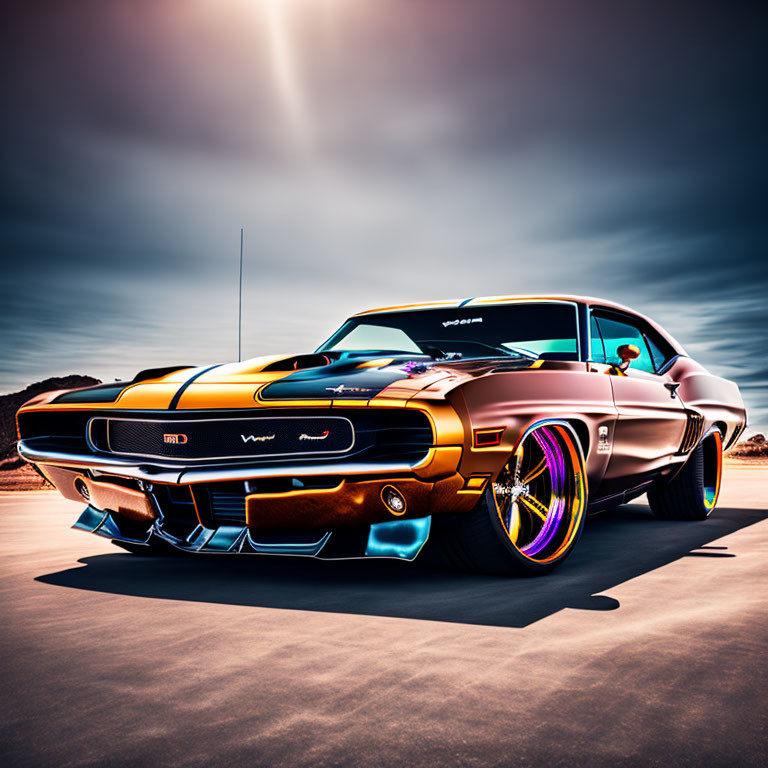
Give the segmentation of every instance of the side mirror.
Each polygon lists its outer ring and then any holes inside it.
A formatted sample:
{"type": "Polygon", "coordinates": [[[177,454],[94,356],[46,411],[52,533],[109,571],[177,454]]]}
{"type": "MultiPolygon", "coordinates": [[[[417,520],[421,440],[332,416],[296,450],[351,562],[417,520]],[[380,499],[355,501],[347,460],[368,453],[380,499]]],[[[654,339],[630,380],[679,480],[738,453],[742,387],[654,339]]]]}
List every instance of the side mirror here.
{"type": "Polygon", "coordinates": [[[625,371],[629,368],[631,361],[638,358],[641,354],[640,350],[636,345],[630,344],[623,344],[618,347],[616,353],[622,362],[618,367],[621,371],[625,371]]]}

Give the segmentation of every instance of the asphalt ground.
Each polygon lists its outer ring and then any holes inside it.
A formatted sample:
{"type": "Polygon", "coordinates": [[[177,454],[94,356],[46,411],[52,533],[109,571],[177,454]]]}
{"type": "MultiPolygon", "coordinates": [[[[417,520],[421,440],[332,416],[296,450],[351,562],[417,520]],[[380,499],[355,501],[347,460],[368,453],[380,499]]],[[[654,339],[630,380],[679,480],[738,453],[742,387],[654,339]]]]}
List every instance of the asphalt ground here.
{"type": "Polygon", "coordinates": [[[576,552],[557,572],[539,579],[506,579],[434,571],[403,563],[383,561],[322,562],[292,558],[140,557],[121,552],[105,540],[70,529],[80,506],[47,492],[0,494],[0,763],[4,766],[513,766],[763,766],[767,765],[768,545],[768,469],[728,465],[720,505],[710,520],[695,523],[655,521],[641,502],[589,520],[576,552]]]}

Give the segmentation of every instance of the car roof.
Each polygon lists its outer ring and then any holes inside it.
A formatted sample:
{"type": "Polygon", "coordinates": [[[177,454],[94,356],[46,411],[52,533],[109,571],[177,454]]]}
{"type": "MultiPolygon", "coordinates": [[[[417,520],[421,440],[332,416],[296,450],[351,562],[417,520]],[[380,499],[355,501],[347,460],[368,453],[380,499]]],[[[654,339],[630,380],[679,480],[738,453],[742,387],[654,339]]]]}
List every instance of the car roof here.
{"type": "Polygon", "coordinates": [[[355,314],[355,316],[386,312],[445,308],[443,309],[458,308],[468,306],[484,306],[508,303],[537,301],[550,302],[556,301],[580,303],[591,305],[597,305],[616,309],[638,315],[634,310],[616,303],[592,297],[566,294],[553,295],[533,294],[520,294],[518,295],[504,295],[432,301],[412,304],[391,306],[367,310],[355,314]]]}
{"type": "Polygon", "coordinates": [[[678,354],[686,354],[682,346],[663,328],[651,319],[632,309],[618,303],[594,297],[569,294],[547,295],[509,295],[489,296],[461,299],[439,300],[413,304],[391,306],[368,310],[357,313],[352,317],[359,317],[374,314],[401,311],[414,311],[430,309],[446,309],[485,306],[490,306],[520,302],[565,302],[581,304],[591,307],[610,309],[629,314],[642,320],[649,325],[667,340],[678,354]]]}

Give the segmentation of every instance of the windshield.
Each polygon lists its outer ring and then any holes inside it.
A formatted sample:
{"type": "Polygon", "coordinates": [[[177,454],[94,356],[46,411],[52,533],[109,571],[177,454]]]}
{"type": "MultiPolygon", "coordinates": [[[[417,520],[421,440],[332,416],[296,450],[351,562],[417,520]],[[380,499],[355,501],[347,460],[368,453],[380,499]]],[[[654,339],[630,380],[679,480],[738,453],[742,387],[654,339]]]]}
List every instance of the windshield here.
{"type": "Polygon", "coordinates": [[[456,357],[473,358],[508,356],[530,356],[548,359],[578,360],[576,306],[564,303],[518,303],[506,305],[375,313],[349,319],[318,351],[355,351],[402,352],[428,355],[434,358],[456,357]]]}

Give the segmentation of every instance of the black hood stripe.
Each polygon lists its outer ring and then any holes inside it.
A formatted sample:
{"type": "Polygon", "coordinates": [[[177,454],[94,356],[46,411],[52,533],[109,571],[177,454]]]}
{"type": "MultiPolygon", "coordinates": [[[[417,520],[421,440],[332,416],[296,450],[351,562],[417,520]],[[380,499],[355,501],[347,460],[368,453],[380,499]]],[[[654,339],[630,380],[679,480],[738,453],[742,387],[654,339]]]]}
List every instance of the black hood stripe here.
{"type": "MultiPolygon", "coordinates": [[[[395,382],[406,379],[410,376],[404,367],[408,358],[381,368],[359,367],[366,358],[358,357],[350,359],[335,361],[328,365],[308,369],[300,370],[276,381],[270,383],[260,391],[259,398],[266,401],[279,400],[328,399],[338,400],[345,399],[370,399],[395,382]]],[[[366,359],[376,359],[382,355],[370,355],[366,359]]]]}
{"type": "Polygon", "coordinates": [[[175,410],[182,395],[189,386],[197,379],[214,368],[220,367],[221,364],[215,364],[201,370],[194,374],[182,384],[173,397],[168,407],[168,410],[175,410]]]}

